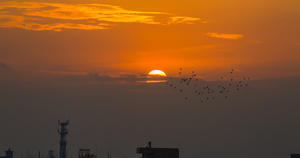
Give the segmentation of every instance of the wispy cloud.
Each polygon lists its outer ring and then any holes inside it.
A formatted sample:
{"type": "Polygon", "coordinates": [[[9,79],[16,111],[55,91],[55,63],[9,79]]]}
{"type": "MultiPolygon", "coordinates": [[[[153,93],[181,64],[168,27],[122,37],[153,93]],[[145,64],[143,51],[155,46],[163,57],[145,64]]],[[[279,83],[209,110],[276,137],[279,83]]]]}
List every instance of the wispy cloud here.
{"type": "Polygon", "coordinates": [[[67,66],[62,65],[60,66],[51,66],[41,67],[32,71],[33,72],[38,74],[40,74],[36,76],[46,76],[46,78],[51,78],[58,81],[65,82],[73,83],[80,82],[90,83],[103,84],[133,84],[146,83],[147,79],[148,81],[147,74],[126,73],[122,72],[117,72],[101,73],[84,71],[74,68],[67,66]],[[48,77],[51,76],[53,77],[48,77]]]}
{"type": "Polygon", "coordinates": [[[4,63],[0,62],[0,68],[6,69],[10,69],[12,68],[4,63]]]}
{"type": "MultiPolygon", "coordinates": [[[[173,16],[175,17],[171,17],[171,23],[180,23],[193,24],[195,22],[201,20],[198,18],[189,17],[177,16],[173,16]]],[[[203,23],[208,23],[205,21],[200,21],[203,23]]]]}
{"type": "Polygon", "coordinates": [[[72,4],[50,3],[28,2],[0,2],[0,27],[11,28],[13,27],[39,31],[44,30],[60,31],[63,29],[79,29],[86,30],[107,29],[118,23],[137,23],[158,25],[179,23],[186,24],[192,24],[197,21],[201,21],[201,19],[192,17],[178,16],[168,13],[158,12],[147,12],[127,10],[117,6],[102,4],[72,4]],[[168,17],[162,20],[158,18],[163,15],[168,17]]]}
{"type": "Polygon", "coordinates": [[[209,32],[208,34],[207,32],[207,35],[212,37],[219,38],[230,39],[235,40],[239,39],[243,37],[243,35],[239,34],[221,34],[213,32],[209,32]]]}

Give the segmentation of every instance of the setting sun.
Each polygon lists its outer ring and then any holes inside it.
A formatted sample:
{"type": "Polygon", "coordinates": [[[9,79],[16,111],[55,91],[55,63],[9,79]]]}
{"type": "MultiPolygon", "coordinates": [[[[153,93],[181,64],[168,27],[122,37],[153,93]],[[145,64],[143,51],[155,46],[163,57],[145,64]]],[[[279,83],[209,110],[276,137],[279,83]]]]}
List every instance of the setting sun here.
{"type": "Polygon", "coordinates": [[[162,76],[166,76],[166,75],[163,71],[159,70],[154,70],[150,72],[149,71],[149,75],[162,76]]]}

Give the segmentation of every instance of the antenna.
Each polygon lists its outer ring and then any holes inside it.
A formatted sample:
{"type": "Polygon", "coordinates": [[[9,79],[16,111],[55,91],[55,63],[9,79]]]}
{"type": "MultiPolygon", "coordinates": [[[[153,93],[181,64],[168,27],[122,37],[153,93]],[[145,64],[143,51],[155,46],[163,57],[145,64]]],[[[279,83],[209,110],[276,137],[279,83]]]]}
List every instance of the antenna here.
{"type": "Polygon", "coordinates": [[[97,151],[98,147],[96,145],[96,158],[98,157],[98,155],[97,151]]]}
{"type": "Polygon", "coordinates": [[[59,121],[61,120],[58,120],[58,124],[61,126],[61,130],[60,131],[58,130],[59,135],[60,133],[60,153],[59,158],[67,158],[67,152],[66,147],[67,143],[66,136],[68,133],[68,132],[67,128],[66,128],[69,123],[69,120],[68,120],[61,122],[59,121]]]}

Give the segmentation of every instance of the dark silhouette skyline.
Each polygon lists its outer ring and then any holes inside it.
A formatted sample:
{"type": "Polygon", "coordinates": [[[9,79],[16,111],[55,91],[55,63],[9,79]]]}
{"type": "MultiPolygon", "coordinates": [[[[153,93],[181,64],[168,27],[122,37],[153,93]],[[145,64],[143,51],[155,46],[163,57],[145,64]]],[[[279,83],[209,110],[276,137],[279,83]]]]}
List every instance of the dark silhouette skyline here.
{"type": "MultiPolygon", "coordinates": [[[[180,148],[180,157],[191,158],[204,156],[209,158],[230,157],[271,157],[280,158],[285,157],[291,153],[299,153],[299,147],[298,142],[300,129],[297,125],[299,121],[299,99],[298,94],[300,87],[298,77],[284,78],[261,80],[249,80],[249,86],[238,93],[225,99],[219,98],[199,105],[199,98],[191,98],[187,100],[179,96],[180,93],[169,87],[164,83],[130,85],[107,85],[103,84],[93,85],[87,85],[78,80],[77,84],[56,85],[14,81],[2,83],[0,91],[1,97],[1,123],[5,130],[1,130],[1,141],[0,148],[3,152],[9,147],[14,150],[14,157],[18,158],[27,153],[31,153],[37,156],[39,150],[44,157],[51,149],[55,151],[55,156],[58,157],[59,145],[58,124],[53,120],[62,119],[65,112],[67,119],[72,120],[72,124],[68,127],[69,131],[68,138],[68,156],[77,157],[79,148],[90,148],[94,154],[97,146],[99,157],[106,157],[108,151],[110,150],[114,157],[136,157],[135,148],[142,145],[150,139],[158,147],[180,148]]],[[[194,96],[195,92],[191,91],[194,96]]]]}

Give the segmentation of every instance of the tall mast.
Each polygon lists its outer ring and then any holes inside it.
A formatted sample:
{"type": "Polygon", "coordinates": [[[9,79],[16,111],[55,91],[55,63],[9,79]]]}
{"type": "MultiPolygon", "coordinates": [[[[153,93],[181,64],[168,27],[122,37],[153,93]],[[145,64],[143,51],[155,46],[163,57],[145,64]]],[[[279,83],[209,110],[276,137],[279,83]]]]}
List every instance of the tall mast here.
{"type": "Polygon", "coordinates": [[[61,127],[60,131],[59,129],[58,132],[60,135],[60,151],[59,158],[67,158],[66,146],[67,144],[66,136],[68,133],[68,132],[67,128],[66,128],[69,123],[69,120],[62,122],[61,123],[59,119],[58,122],[58,123],[61,127]]]}

